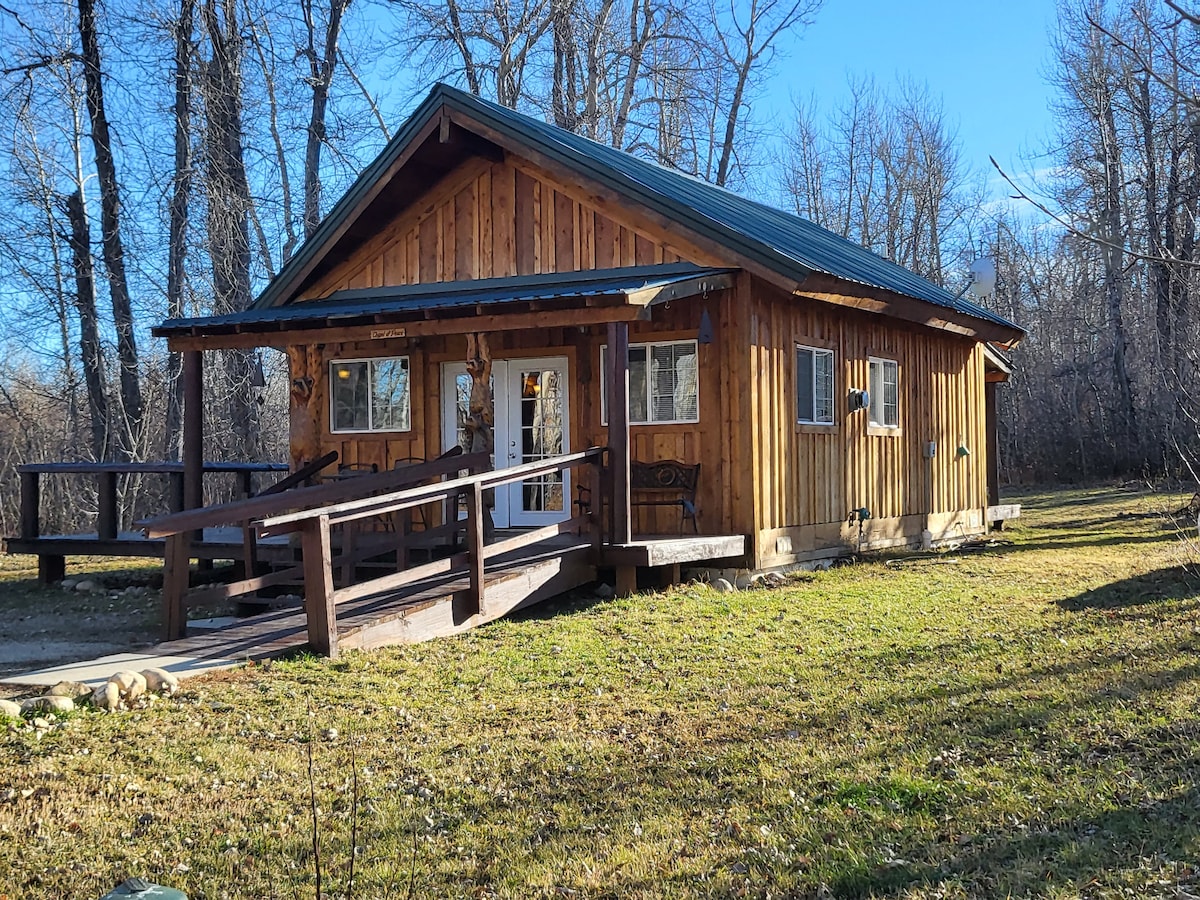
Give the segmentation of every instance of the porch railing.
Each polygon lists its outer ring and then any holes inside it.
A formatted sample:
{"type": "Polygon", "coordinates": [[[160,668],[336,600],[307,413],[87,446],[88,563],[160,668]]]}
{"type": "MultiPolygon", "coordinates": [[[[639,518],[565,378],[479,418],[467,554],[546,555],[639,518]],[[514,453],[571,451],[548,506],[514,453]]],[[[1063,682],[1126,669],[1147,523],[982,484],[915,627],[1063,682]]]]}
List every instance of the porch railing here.
{"type": "MultiPolygon", "coordinates": [[[[184,481],[184,463],[164,461],[160,462],[62,462],[27,464],[16,467],[20,480],[20,536],[23,540],[41,537],[40,503],[41,497],[41,476],[46,475],[92,475],[97,480],[97,509],[96,532],[99,540],[115,540],[118,536],[120,523],[119,518],[117,484],[119,475],[166,475],[169,479],[168,503],[172,512],[183,509],[184,481]]],[[[237,478],[240,492],[245,496],[253,493],[253,478],[254,474],[288,472],[287,464],[238,462],[204,462],[203,474],[234,474],[237,478]]]]}
{"type": "MultiPolygon", "coordinates": [[[[599,469],[606,448],[594,447],[587,450],[503,469],[454,478],[435,484],[261,518],[254,523],[260,537],[300,533],[309,644],[318,652],[335,658],[338,654],[336,611],[337,604],[398,589],[423,579],[451,573],[468,574],[467,603],[454,614],[458,625],[474,616],[486,615],[485,567],[489,560],[569,532],[588,532],[597,548],[602,537],[598,517],[591,512],[494,541],[485,543],[485,490],[586,466],[588,481],[599,491],[599,469]],[[396,566],[400,570],[335,589],[334,574],[339,562],[333,555],[332,529],[374,517],[395,515],[427,503],[445,501],[456,508],[459,497],[466,499],[466,518],[457,523],[466,532],[465,551],[411,567],[396,566]]],[[[563,501],[570,510],[570,499],[564,490],[563,501]]]]}
{"type": "Polygon", "coordinates": [[[477,472],[490,467],[489,455],[480,453],[445,457],[433,461],[332,482],[277,491],[278,485],[254,497],[154,518],[137,523],[147,538],[165,538],[162,632],[164,641],[185,636],[187,609],[248,595],[267,588],[301,581],[306,571],[303,563],[263,573],[258,571],[255,526],[256,521],[302,509],[323,508],[352,501],[368,502],[434,478],[441,479],[462,471],[477,472]],[[193,555],[193,542],[203,529],[236,525],[243,533],[243,577],[232,582],[191,588],[190,561],[193,555]]]}

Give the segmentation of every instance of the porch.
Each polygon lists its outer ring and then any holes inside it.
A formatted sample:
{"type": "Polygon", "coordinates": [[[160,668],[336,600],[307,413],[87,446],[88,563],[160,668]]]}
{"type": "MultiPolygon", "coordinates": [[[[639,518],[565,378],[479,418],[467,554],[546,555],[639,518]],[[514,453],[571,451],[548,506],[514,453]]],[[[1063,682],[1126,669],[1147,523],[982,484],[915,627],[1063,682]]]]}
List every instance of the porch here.
{"type": "MultiPolygon", "coordinates": [[[[709,293],[728,301],[731,271],[672,265],[338,292],[332,297],[211,319],[171,321],[154,330],[183,356],[184,460],[171,470],[173,513],[141,521],[142,536],[97,527],[96,538],[40,535],[36,524],[10,546],[45,555],[47,575],[61,570],[61,557],[74,552],[133,552],[164,557],[163,639],[184,639],[189,608],[302,592],[306,639],[318,652],[454,633],[594,579],[597,567],[612,566],[622,595],[636,588],[638,569],[658,568],[677,581],[682,564],[743,558],[748,549],[721,481],[725,444],[718,344],[693,339],[706,318],[709,293]],[[287,488],[215,506],[204,504],[203,368],[206,351],[259,346],[287,350],[291,385],[291,462],[287,488]],[[641,405],[689,403],[686,413],[632,423],[656,456],[710,462],[691,528],[725,533],[682,536],[655,511],[634,513],[631,495],[630,328],[633,324],[686,345],[687,357],[667,379],[674,386],[684,368],[693,380],[689,392],[641,395],[641,405]],[[191,560],[232,559],[238,563],[227,583],[192,585],[191,560]],[[353,469],[332,483],[303,486],[331,457],[353,469]],[[575,515],[575,485],[583,485],[603,501],[575,515]],[[349,626],[368,607],[378,612],[372,624],[349,626]],[[389,378],[386,410],[375,391],[389,378]]],[[[649,353],[641,348],[640,389],[648,392],[649,353]]],[[[36,489],[26,504],[36,522],[36,489]]]]}

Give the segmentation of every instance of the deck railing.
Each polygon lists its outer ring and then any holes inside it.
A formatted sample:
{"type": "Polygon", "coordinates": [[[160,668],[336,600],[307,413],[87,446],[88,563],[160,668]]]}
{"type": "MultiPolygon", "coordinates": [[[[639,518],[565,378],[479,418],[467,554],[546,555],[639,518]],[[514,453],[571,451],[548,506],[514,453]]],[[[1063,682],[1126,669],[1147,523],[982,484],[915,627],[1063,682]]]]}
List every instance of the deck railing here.
{"type": "MultiPolygon", "coordinates": [[[[587,481],[599,492],[599,469],[606,448],[596,448],[503,469],[449,479],[445,482],[261,518],[255,522],[260,537],[300,533],[309,642],[315,651],[335,658],[338,654],[336,604],[402,588],[419,580],[451,573],[467,573],[469,585],[466,604],[455,612],[456,625],[486,612],[485,567],[490,559],[571,532],[588,532],[597,546],[602,538],[598,517],[591,512],[490,542],[485,543],[486,490],[580,467],[588,468],[587,481]],[[431,502],[447,502],[455,510],[460,496],[466,499],[466,518],[449,524],[466,532],[465,551],[409,568],[397,559],[397,571],[335,589],[334,574],[338,562],[333,555],[332,529],[379,516],[393,516],[431,502]]],[[[564,490],[563,503],[571,503],[564,490]]]]}
{"type": "Polygon", "coordinates": [[[147,538],[165,538],[162,632],[164,640],[174,640],[185,636],[187,609],[248,595],[267,588],[300,581],[307,572],[303,563],[263,574],[257,570],[257,539],[253,528],[257,521],[299,510],[318,508],[354,501],[365,502],[434,478],[444,478],[462,471],[477,472],[490,467],[489,455],[483,453],[453,456],[378,473],[277,492],[264,492],[258,496],[146,520],[138,523],[147,538]],[[243,532],[243,577],[234,581],[191,589],[190,562],[193,555],[192,541],[206,528],[218,528],[224,526],[238,526],[243,532]]]}
{"type": "MultiPolygon", "coordinates": [[[[117,481],[119,475],[166,475],[170,481],[168,494],[170,510],[177,511],[183,509],[184,479],[184,463],[166,461],[162,462],[62,462],[27,464],[16,467],[20,480],[20,538],[33,539],[41,535],[40,507],[41,493],[41,476],[46,475],[92,475],[97,480],[97,511],[96,532],[99,540],[113,540],[117,538],[120,526],[118,505],[117,481]]],[[[240,492],[245,496],[253,493],[253,478],[254,474],[288,472],[288,465],[280,463],[204,462],[203,474],[231,474],[236,475],[240,492]]]]}

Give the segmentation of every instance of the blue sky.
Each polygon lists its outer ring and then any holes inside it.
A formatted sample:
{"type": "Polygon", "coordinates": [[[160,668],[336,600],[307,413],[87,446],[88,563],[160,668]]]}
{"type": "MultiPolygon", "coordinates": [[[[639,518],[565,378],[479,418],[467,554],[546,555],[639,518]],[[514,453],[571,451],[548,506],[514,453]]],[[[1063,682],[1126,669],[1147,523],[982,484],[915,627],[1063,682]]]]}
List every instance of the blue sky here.
{"type": "Polygon", "coordinates": [[[1056,5],[1052,0],[832,0],[826,1],[814,24],[786,46],[784,58],[778,59],[768,94],[758,100],[785,117],[791,107],[790,94],[814,95],[823,111],[847,95],[847,76],[872,76],[881,88],[890,88],[906,77],[927,85],[933,98],[941,98],[949,125],[957,127],[965,162],[975,170],[987,173],[997,195],[1006,193],[987,160],[990,154],[1013,176],[1040,166],[1035,156],[1044,152],[1052,119],[1047,108],[1053,92],[1044,79],[1049,64],[1056,5]]]}

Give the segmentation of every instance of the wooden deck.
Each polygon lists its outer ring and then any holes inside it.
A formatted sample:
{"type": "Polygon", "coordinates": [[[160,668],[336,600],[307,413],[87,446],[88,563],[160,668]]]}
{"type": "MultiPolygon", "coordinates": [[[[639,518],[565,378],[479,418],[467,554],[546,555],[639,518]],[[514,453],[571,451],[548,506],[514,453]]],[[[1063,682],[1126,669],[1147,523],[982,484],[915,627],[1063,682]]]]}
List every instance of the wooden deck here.
{"type": "Polygon", "coordinates": [[[61,561],[67,555],[101,552],[164,557],[163,641],[152,653],[192,670],[199,660],[219,660],[221,665],[277,655],[305,645],[334,658],[343,650],[416,642],[461,632],[594,580],[598,564],[616,567],[618,592],[626,595],[636,588],[638,569],[670,569],[670,581],[678,581],[680,563],[729,560],[745,554],[745,536],[684,536],[607,541],[593,511],[531,529],[492,530],[484,497],[493,488],[577,468],[577,476],[596,485],[604,448],[593,448],[493,472],[487,454],[453,455],[425,463],[178,512],[142,522],[143,534],[24,535],[9,541],[10,552],[36,552],[41,560],[61,561]],[[281,587],[300,588],[305,605],[257,615],[214,633],[188,635],[188,609],[253,598],[262,603],[281,587]],[[226,559],[242,561],[230,580],[192,584],[191,560],[226,559]],[[414,531],[412,512],[419,509],[429,512],[434,526],[414,531]],[[465,517],[437,523],[438,513],[457,508],[465,498],[465,517]]]}

